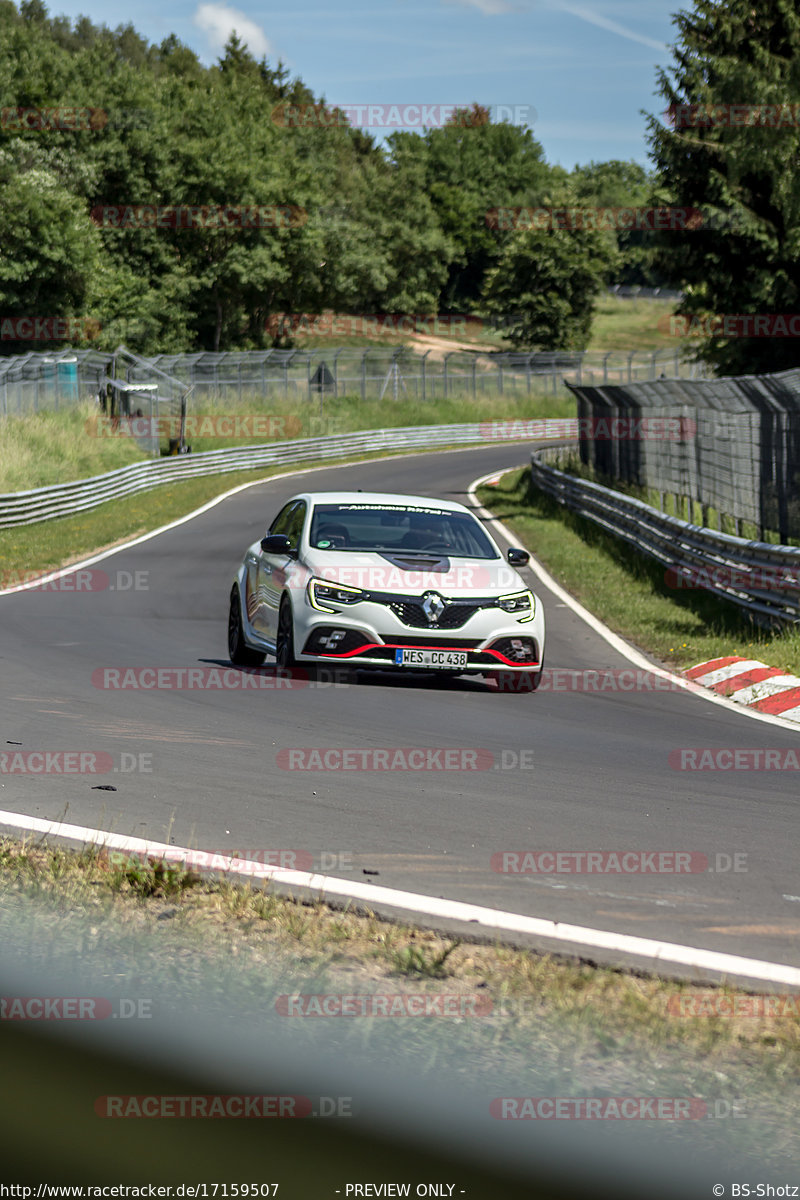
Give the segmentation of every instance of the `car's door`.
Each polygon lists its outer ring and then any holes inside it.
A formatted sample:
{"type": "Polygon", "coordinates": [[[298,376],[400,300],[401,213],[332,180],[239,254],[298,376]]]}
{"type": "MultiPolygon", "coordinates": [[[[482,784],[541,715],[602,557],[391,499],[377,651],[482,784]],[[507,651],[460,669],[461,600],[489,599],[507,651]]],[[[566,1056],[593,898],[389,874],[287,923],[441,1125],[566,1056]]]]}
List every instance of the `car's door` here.
{"type": "MultiPolygon", "coordinates": [[[[252,561],[248,556],[247,601],[248,616],[254,631],[261,637],[269,637],[269,591],[272,586],[272,573],[274,569],[274,556],[266,555],[259,547],[252,561]]],[[[290,500],[280,511],[268,528],[267,534],[286,534],[290,514],[297,502],[290,500]]]]}
{"type": "MultiPolygon", "coordinates": [[[[261,550],[259,557],[259,594],[263,599],[260,611],[261,628],[260,635],[272,643],[276,641],[279,606],[290,573],[296,569],[296,560],[288,554],[270,554],[261,550]]],[[[286,505],[270,528],[270,534],[281,534],[288,537],[293,548],[299,548],[307,507],[305,501],[294,501],[286,505]]]]}

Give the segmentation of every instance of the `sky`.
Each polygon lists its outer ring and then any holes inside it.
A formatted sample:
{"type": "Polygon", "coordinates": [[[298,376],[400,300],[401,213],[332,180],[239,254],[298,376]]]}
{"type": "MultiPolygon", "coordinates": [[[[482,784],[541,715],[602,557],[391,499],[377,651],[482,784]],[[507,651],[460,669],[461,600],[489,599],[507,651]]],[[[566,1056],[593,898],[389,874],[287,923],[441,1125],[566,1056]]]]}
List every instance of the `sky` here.
{"type": "MultiPolygon", "coordinates": [[[[656,67],[669,67],[673,59],[668,45],[676,36],[671,14],[682,6],[666,0],[381,0],[290,0],[266,5],[260,0],[175,0],[167,7],[143,0],[47,0],[51,15],[85,16],[113,27],[130,22],[149,41],[159,43],[172,32],[207,64],[215,62],[233,28],[255,56],[276,64],[279,59],[318,96],[349,111],[351,106],[374,106],[354,115],[379,141],[391,131],[384,122],[400,119],[413,128],[424,116],[416,107],[480,104],[490,107],[496,117],[527,124],[544,147],[547,160],[569,168],[592,161],[631,159],[648,166],[643,110],[659,114],[664,104],[656,94],[656,67]]],[[[428,109],[429,121],[446,120],[446,111],[428,109]]]]}

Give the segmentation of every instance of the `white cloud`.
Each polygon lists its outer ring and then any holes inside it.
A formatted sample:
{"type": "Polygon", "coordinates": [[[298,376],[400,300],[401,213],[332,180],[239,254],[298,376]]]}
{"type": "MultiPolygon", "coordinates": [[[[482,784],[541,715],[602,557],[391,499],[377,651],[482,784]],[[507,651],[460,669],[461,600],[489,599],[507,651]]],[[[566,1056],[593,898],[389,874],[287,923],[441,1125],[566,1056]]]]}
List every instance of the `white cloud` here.
{"type": "Polygon", "coordinates": [[[248,48],[251,54],[257,59],[271,56],[272,52],[271,46],[262,29],[243,12],[225,4],[215,3],[204,3],[199,5],[192,19],[194,24],[204,32],[211,49],[222,52],[232,32],[236,32],[239,38],[248,48]]]}
{"type": "Polygon", "coordinates": [[[640,34],[612,20],[585,8],[568,4],[558,4],[558,7],[586,22],[623,37],[662,52],[667,49],[665,44],[656,40],[640,34]]]}
{"type": "Polygon", "coordinates": [[[458,3],[468,7],[474,8],[486,15],[495,15],[515,11],[514,6],[505,0],[448,0],[449,3],[458,3]]]}

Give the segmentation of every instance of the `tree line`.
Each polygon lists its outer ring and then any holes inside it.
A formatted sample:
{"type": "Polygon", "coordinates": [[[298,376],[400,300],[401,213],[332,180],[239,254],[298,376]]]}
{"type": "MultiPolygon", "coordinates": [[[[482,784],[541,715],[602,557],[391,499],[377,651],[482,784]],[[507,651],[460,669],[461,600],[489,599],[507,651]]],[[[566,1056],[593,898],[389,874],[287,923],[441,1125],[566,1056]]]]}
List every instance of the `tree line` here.
{"type": "Polygon", "coordinates": [[[173,36],[152,46],[129,25],[112,30],[88,21],[49,16],[41,0],[1,1],[0,28],[0,352],[15,353],[56,345],[67,321],[71,344],[110,348],[122,341],[140,352],[247,349],[290,344],[298,323],[275,314],[357,313],[396,314],[468,313],[494,320],[515,344],[580,348],[586,339],[591,302],[607,281],[650,284],[657,281],[642,235],[598,229],[531,228],[550,208],[641,203],[649,191],[648,173],[635,163],[594,163],[570,172],[546,162],[541,145],[526,126],[490,122],[488,111],[476,103],[436,129],[394,133],[382,143],[361,129],[325,119],[326,103],[281,65],[255,60],[234,34],[219,61],[209,68],[173,36]],[[531,314],[519,279],[533,268],[539,271],[537,311],[531,314]]]}
{"type": "Polygon", "coordinates": [[[677,15],[673,66],[656,74],[663,112],[644,116],[652,169],[620,160],[565,168],[547,162],[541,145],[528,127],[493,120],[477,102],[437,128],[393,133],[382,142],[349,121],[282,66],[256,60],[234,35],[210,68],[173,35],[152,46],[129,25],[113,30],[84,18],[51,17],[41,0],[0,0],[0,353],[17,353],[62,344],[66,327],[72,344],[110,348],[122,341],[140,352],[249,349],[293,344],[300,314],[474,314],[496,323],[515,347],[550,349],[585,348],[597,295],[609,282],[681,289],[680,314],[699,354],[725,374],[796,366],[800,353],[787,314],[798,313],[800,237],[800,0],[698,0],[677,15]]]}

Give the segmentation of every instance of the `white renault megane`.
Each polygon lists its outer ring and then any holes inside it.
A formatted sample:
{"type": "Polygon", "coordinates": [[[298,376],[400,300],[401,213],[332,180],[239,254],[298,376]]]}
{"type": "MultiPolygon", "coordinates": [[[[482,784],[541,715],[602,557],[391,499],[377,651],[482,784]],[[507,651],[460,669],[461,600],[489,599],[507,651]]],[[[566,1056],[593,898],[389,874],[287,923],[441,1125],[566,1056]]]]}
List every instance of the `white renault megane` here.
{"type": "Polygon", "coordinates": [[[296,495],[281,508],[262,540],[249,547],[236,574],[230,596],[228,638],[230,661],[241,666],[259,666],[270,653],[284,670],[300,664],[339,662],[357,668],[482,674],[507,678],[509,672],[526,675],[532,688],[539,685],[544,657],[545,624],[541,603],[514,568],[528,563],[527,552],[511,548],[505,556],[470,510],[454,502],[398,494],[325,492],[296,495]]]}

